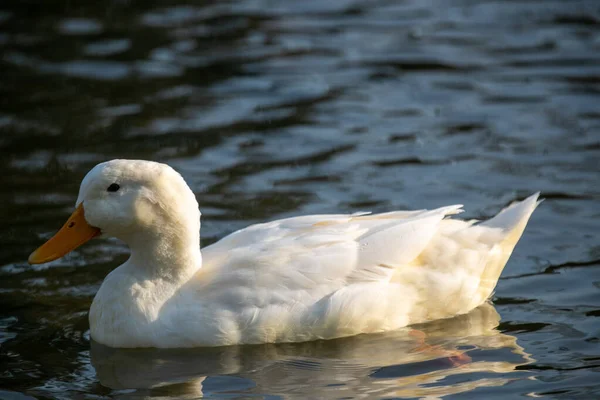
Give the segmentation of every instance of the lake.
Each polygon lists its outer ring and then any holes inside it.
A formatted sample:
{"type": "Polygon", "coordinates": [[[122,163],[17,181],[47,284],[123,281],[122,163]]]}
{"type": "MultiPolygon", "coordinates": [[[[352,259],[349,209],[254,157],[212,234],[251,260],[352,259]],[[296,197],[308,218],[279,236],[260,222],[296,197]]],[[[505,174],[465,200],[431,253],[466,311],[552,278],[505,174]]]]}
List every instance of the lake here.
{"type": "Polygon", "coordinates": [[[0,6],[0,190],[0,399],[266,398],[271,399],[472,398],[495,399],[534,397],[593,399],[600,397],[600,39],[600,3],[593,0],[554,1],[430,0],[254,0],[208,1],[112,0],[100,2],[4,0],[0,6]],[[468,314],[392,332],[310,343],[174,350],[107,348],[90,340],[87,312],[104,276],[127,258],[127,247],[116,240],[95,240],[51,264],[29,266],[27,256],[62,225],[73,209],[81,179],[96,163],[115,158],[141,158],[169,163],[182,174],[198,198],[202,213],[202,245],[207,245],[248,224],[303,214],[430,208],[456,203],[465,204],[465,218],[488,218],[513,201],[540,190],[546,201],[536,210],[503,273],[491,301],[468,314]]]}

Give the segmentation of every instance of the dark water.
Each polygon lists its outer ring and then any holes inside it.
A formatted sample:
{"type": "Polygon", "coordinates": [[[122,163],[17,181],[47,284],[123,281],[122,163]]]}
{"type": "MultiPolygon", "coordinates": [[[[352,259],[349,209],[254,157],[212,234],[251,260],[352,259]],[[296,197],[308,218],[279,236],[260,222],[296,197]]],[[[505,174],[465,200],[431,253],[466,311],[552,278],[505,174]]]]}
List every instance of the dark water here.
{"type": "Polygon", "coordinates": [[[266,398],[494,398],[533,397],[600,398],[600,17],[600,1],[339,0],[147,1],[3,1],[0,5],[0,220],[0,398],[78,399],[163,397],[266,398]],[[72,210],[81,177],[97,162],[118,157],[151,159],[170,163],[180,171],[198,196],[203,214],[202,243],[208,244],[249,223],[299,214],[431,207],[464,202],[468,217],[488,217],[513,200],[541,190],[547,201],[537,210],[497,286],[494,302],[467,315],[394,333],[296,345],[236,347],[179,351],[115,351],[89,342],[87,311],[104,276],[127,257],[126,247],[115,241],[95,241],[56,263],[31,267],[25,261],[29,253],[60,226],[72,210]]]}

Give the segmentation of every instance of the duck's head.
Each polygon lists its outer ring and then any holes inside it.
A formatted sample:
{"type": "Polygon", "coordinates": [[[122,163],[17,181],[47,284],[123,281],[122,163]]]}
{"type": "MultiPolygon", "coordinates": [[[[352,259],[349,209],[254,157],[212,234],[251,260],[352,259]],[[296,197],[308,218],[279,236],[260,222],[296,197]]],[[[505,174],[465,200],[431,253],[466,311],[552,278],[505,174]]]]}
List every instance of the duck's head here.
{"type": "Polygon", "coordinates": [[[137,242],[153,241],[158,238],[169,237],[175,239],[180,236],[199,236],[200,214],[195,196],[179,173],[167,165],[155,162],[136,160],[113,160],[96,165],[86,176],[81,184],[75,210],[61,229],[49,240],[30,255],[29,262],[33,264],[45,263],[59,258],[96,236],[103,235],[116,237],[131,245],[137,242]]]}

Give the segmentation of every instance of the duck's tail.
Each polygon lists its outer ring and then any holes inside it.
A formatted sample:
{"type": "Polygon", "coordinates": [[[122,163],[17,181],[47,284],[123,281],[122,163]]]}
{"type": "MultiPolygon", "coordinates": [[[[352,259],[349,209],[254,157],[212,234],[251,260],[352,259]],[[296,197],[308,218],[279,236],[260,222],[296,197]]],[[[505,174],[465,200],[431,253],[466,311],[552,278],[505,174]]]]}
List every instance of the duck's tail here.
{"type": "Polygon", "coordinates": [[[438,230],[425,249],[409,264],[396,270],[391,281],[395,283],[407,285],[417,293],[415,305],[414,311],[410,316],[410,324],[464,314],[484,303],[491,295],[506,263],[523,232],[532,213],[538,204],[538,192],[523,201],[515,203],[506,208],[493,218],[485,222],[467,221],[456,219],[445,219],[440,222],[438,230]]]}
{"type": "Polygon", "coordinates": [[[501,212],[491,219],[476,225],[482,228],[488,228],[482,234],[480,241],[486,242],[485,236],[490,235],[488,242],[492,247],[484,269],[480,279],[480,296],[485,300],[491,295],[502,272],[511,254],[522,234],[534,210],[543,200],[538,200],[540,192],[532,195],[520,202],[516,202],[505,208],[501,212]]]}

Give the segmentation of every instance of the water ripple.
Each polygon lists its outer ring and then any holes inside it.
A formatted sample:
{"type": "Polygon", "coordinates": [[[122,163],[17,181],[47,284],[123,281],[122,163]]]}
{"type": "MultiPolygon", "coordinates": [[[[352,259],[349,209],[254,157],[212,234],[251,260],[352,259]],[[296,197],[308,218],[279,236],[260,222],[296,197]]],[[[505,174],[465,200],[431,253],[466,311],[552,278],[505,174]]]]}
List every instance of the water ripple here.
{"type": "Polygon", "coordinates": [[[226,2],[122,2],[71,4],[50,1],[31,7],[14,0],[0,4],[0,140],[2,243],[0,254],[0,355],[7,366],[0,371],[0,385],[11,390],[6,396],[35,396],[44,398],[170,396],[197,396],[398,397],[473,395],[489,399],[529,395],[597,398],[600,267],[597,239],[600,190],[600,60],[599,9],[596,1],[470,1],[234,0],[226,2]],[[421,327],[414,332],[302,345],[164,353],[91,351],[86,311],[105,274],[127,257],[127,248],[115,241],[97,241],[50,265],[35,269],[25,263],[28,253],[60,226],[73,207],[80,179],[95,163],[117,157],[166,160],[183,174],[197,196],[203,212],[203,246],[253,222],[301,214],[432,207],[464,202],[467,218],[486,218],[513,201],[540,189],[547,200],[539,207],[504,272],[494,299],[498,312],[483,312],[421,327]]]}

